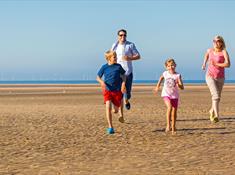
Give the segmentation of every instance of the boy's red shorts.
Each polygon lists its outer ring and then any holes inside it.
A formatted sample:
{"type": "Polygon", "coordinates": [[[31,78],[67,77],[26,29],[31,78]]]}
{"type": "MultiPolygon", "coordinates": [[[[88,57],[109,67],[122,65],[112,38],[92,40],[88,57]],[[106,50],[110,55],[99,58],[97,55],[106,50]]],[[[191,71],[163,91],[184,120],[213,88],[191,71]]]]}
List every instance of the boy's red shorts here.
{"type": "Polygon", "coordinates": [[[111,91],[105,90],[103,91],[104,99],[104,103],[106,103],[106,101],[111,101],[115,106],[119,107],[121,106],[121,102],[123,97],[123,95],[121,91],[111,91]]]}

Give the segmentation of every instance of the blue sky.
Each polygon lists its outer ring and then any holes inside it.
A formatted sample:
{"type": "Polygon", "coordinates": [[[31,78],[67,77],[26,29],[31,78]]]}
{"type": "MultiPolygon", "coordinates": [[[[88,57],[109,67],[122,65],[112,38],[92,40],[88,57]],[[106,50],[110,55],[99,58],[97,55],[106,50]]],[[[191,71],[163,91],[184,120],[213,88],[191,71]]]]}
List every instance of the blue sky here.
{"type": "Polygon", "coordinates": [[[227,79],[235,79],[235,70],[233,67],[233,59],[235,56],[235,25],[234,21],[235,17],[235,1],[214,1],[210,0],[206,1],[147,1],[136,0],[122,1],[101,1],[97,0],[89,1],[65,1],[61,0],[41,1],[35,1],[0,1],[0,80],[83,80],[85,79],[94,80],[97,72],[101,65],[105,63],[104,52],[110,48],[117,38],[117,30],[124,27],[128,32],[128,40],[134,42],[142,56],[141,60],[134,62],[134,78],[138,80],[149,79],[158,79],[160,75],[164,70],[164,62],[166,58],[173,57],[177,63],[177,69],[182,75],[183,79],[204,79],[204,73],[201,69],[204,54],[208,47],[212,47],[212,40],[215,35],[219,34],[224,37],[230,57],[232,65],[226,72],[227,79]]]}

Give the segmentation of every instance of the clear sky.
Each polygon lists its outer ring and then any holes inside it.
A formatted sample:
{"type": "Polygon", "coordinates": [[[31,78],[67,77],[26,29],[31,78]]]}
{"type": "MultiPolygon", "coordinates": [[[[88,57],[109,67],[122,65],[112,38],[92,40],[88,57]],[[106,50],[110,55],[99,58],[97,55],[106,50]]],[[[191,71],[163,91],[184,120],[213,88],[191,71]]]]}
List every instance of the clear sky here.
{"type": "Polygon", "coordinates": [[[112,1],[105,0],[101,1],[97,0],[77,1],[73,0],[29,1],[3,1],[0,1],[0,80],[83,80],[85,79],[94,80],[98,70],[105,61],[104,56],[104,52],[110,48],[117,38],[117,31],[121,28],[126,29],[128,33],[127,40],[134,42],[142,57],[141,60],[133,62],[134,66],[134,77],[136,80],[151,79],[158,79],[160,75],[164,70],[164,62],[166,58],[173,57],[177,63],[177,71],[182,74],[183,79],[204,79],[204,73],[201,69],[204,54],[208,47],[212,47],[212,40],[214,36],[218,34],[224,37],[230,57],[232,65],[226,72],[227,79],[235,79],[235,70],[233,67],[235,55],[235,1],[218,0],[198,1],[163,1],[131,0],[127,1],[121,0],[112,1]]]}

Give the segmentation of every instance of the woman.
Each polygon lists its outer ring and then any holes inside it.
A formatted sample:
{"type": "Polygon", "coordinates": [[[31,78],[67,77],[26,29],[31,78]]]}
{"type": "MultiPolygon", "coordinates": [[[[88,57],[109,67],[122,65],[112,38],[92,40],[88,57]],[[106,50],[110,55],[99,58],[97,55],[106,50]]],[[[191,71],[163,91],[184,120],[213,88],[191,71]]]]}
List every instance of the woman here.
{"type": "Polygon", "coordinates": [[[225,76],[224,69],[230,67],[230,59],[228,54],[226,50],[226,46],[224,40],[221,36],[215,36],[213,40],[213,48],[208,49],[204,57],[204,61],[202,67],[203,70],[205,70],[207,62],[208,60],[208,67],[206,75],[206,82],[209,88],[212,98],[212,105],[210,111],[209,109],[211,123],[212,122],[218,122],[219,120],[219,104],[221,96],[222,89],[224,84],[225,76]]]}

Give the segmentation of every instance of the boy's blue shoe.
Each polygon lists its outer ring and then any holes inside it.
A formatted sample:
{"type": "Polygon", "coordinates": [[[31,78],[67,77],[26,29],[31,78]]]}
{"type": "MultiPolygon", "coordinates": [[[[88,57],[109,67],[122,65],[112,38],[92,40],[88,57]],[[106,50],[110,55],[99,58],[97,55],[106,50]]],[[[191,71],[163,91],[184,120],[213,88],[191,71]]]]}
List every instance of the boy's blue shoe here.
{"type": "Polygon", "coordinates": [[[110,134],[114,134],[115,133],[113,128],[107,128],[107,133],[110,134]]]}

